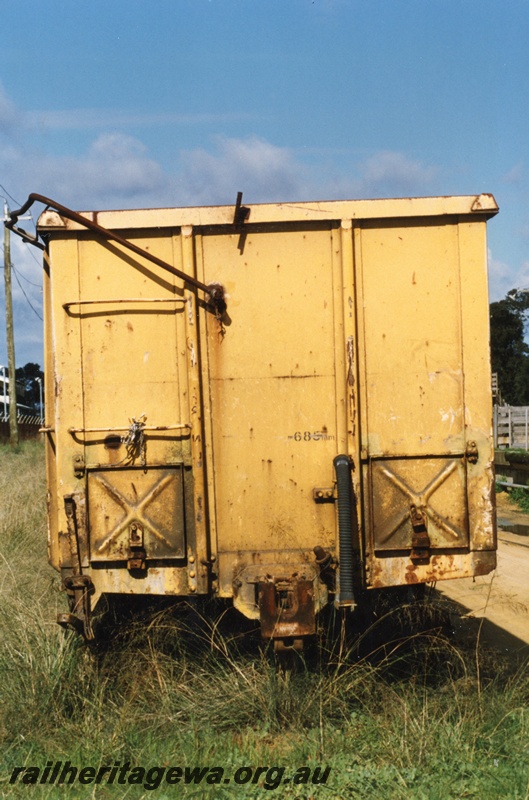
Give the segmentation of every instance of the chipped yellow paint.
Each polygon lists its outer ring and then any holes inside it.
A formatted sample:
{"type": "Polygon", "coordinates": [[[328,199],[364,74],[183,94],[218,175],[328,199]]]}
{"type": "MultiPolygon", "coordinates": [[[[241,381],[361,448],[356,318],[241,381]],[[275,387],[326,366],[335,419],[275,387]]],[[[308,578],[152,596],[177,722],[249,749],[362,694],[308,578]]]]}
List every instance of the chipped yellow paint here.
{"type": "Polygon", "coordinates": [[[491,416],[485,221],[498,210],[492,196],[253,205],[244,227],[234,224],[233,207],[87,212],[86,216],[132,240],[138,246],[205,284],[222,283],[228,312],[219,320],[200,291],[153,263],[49,210],[42,215],[39,229],[49,237],[45,285],[46,363],[46,406],[50,562],[58,569],[67,569],[58,540],[67,531],[64,497],[75,496],[83,513],[80,547],[84,572],[92,577],[97,597],[106,592],[145,594],[217,594],[231,598],[247,616],[257,617],[256,582],[293,578],[313,581],[316,609],[327,601],[329,590],[319,579],[313,548],[322,546],[340,560],[335,503],[314,501],[314,489],[334,490],[333,458],[341,452],[351,456],[359,525],[354,554],[365,566],[365,586],[371,588],[470,575],[494,567],[495,533],[491,501],[492,473],[491,416]],[[426,564],[412,560],[412,506],[423,513],[431,543],[426,564]],[[126,568],[131,526],[141,524],[147,568],[138,576],[126,568]],[[128,448],[118,437],[137,436],[128,448]],[[151,508],[145,499],[154,490],[151,508]]]}

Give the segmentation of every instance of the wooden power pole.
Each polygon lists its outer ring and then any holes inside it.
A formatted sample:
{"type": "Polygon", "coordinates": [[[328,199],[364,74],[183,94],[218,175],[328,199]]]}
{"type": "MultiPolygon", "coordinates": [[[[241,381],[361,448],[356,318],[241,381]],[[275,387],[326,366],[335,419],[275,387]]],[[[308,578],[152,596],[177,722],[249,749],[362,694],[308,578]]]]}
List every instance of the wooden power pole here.
{"type": "MultiPolygon", "coordinates": [[[[9,413],[10,443],[12,447],[17,447],[19,440],[17,413],[16,388],[16,380],[15,375],[16,371],[13,314],[12,297],[11,265],[10,246],[10,231],[4,224],[4,265],[5,299],[6,333],[9,380],[9,413]]],[[[8,220],[9,210],[7,203],[5,201],[4,210],[4,220],[8,220]]]]}

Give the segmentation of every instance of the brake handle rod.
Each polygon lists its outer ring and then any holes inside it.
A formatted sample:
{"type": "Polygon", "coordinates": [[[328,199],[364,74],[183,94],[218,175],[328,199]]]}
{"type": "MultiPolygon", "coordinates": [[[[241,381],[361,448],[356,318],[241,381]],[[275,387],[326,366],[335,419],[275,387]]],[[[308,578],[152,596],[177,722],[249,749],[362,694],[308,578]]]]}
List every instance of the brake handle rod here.
{"type": "Polygon", "coordinates": [[[97,233],[106,239],[114,241],[138,255],[148,260],[207,294],[218,315],[222,315],[226,309],[223,287],[219,283],[206,284],[187,274],[110,230],[45,196],[32,192],[23,206],[19,209],[11,211],[5,223],[6,227],[30,243],[44,250],[44,245],[38,240],[38,234],[34,236],[22,229],[15,226],[18,220],[35,202],[39,202],[55,210],[61,215],[97,233]]]}

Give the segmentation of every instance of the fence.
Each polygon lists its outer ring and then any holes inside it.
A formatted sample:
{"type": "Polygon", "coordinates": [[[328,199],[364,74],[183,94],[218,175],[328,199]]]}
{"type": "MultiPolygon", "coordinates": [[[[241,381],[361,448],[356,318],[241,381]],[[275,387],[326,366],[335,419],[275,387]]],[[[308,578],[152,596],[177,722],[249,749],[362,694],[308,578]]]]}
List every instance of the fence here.
{"type": "Polygon", "coordinates": [[[504,406],[494,405],[494,445],[496,449],[511,448],[520,448],[529,450],[529,406],[514,407],[509,405],[504,406]]]}
{"type": "MultiPolygon", "coordinates": [[[[39,434],[39,429],[43,424],[43,419],[38,415],[17,414],[17,419],[20,439],[27,439],[36,438],[39,434]]],[[[10,437],[9,422],[9,414],[0,413],[0,442],[4,442],[8,441],[10,437]]]]}

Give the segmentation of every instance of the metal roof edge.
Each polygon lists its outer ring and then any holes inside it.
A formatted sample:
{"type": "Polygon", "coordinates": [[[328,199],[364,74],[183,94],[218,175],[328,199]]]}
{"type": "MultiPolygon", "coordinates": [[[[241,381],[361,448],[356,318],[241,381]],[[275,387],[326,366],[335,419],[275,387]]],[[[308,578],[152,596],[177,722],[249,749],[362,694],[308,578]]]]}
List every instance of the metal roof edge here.
{"type": "MultiPolygon", "coordinates": [[[[500,210],[492,194],[483,193],[477,195],[420,197],[381,199],[287,202],[260,204],[246,204],[250,211],[247,223],[307,222],[329,220],[358,220],[457,215],[484,215],[490,218],[500,210]]],[[[108,229],[135,229],[192,226],[197,227],[234,224],[235,205],[213,206],[137,209],[79,212],[85,217],[108,229]]],[[[60,216],[58,212],[46,209],[39,218],[37,226],[47,232],[84,230],[83,225],[60,216]]]]}

